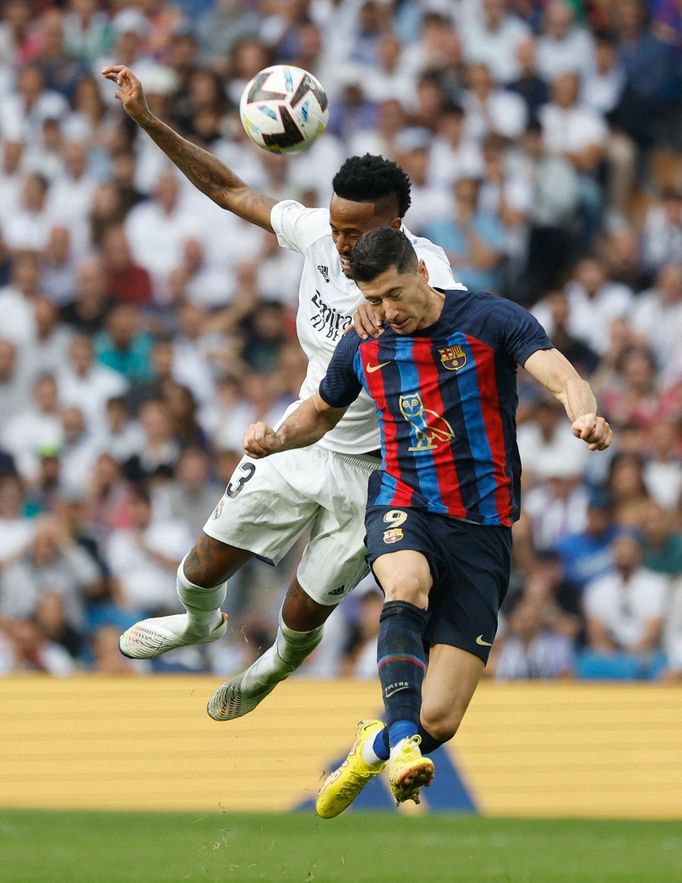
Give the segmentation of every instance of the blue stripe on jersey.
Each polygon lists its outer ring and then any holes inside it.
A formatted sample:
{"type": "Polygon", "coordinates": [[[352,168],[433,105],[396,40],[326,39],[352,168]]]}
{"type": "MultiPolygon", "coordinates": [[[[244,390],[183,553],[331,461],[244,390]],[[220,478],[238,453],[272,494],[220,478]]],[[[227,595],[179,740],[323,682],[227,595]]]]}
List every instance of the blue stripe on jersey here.
{"type": "MultiPolygon", "coordinates": [[[[438,478],[432,451],[424,451],[417,453],[412,453],[412,457],[416,479],[421,493],[430,502],[433,511],[447,514],[447,508],[442,500],[438,478]]],[[[412,339],[400,337],[395,340],[396,361],[400,371],[400,390],[405,393],[418,393],[420,389],[418,366],[412,361],[412,339]]],[[[410,437],[414,447],[417,443],[416,431],[410,426],[410,437]]]]}
{"type": "Polygon", "coordinates": [[[366,392],[368,392],[368,387],[362,363],[362,355],[360,346],[359,345],[354,356],[352,366],[355,373],[366,392]]]}
{"type": "MultiPolygon", "coordinates": [[[[474,468],[480,503],[477,507],[487,524],[499,524],[499,519],[495,497],[497,487],[492,468],[493,458],[486,432],[481,405],[479,385],[476,371],[473,365],[470,370],[459,372],[457,378],[461,407],[470,448],[474,461],[474,468]]],[[[458,332],[447,338],[448,345],[459,345],[470,352],[466,335],[458,332]]]]}
{"type": "MultiPolygon", "coordinates": [[[[394,497],[397,491],[397,479],[386,472],[381,471],[381,480],[378,491],[375,497],[371,502],[371,506],[392,506],[394,497]]],[[[382,454],[383,457],[383,449],[382,454]]]]}

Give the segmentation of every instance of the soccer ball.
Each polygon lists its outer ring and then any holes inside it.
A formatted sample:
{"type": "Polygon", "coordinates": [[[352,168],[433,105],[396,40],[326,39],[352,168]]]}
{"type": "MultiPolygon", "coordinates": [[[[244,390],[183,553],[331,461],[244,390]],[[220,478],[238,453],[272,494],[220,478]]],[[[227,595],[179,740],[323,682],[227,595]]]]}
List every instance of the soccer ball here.
{"type": "Polygon", "coordinates": [[[260,147],[273,153],[292,154],[306,149],[321,135],[327,125],[329,114],[328,99],[320,82],[306,70],[290,65],[275,65],[262,70],[246,85],[240,101],[240,115],[243,126],[250,139],[260,147]]]}

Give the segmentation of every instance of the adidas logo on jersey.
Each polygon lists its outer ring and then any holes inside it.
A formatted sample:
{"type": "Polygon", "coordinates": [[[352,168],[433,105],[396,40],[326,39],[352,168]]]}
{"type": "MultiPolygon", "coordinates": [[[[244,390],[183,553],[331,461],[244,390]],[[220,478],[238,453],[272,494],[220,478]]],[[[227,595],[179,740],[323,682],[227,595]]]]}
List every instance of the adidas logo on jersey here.
{"type": "Polygon", "coordinates": [[[317,268],[319,270],[323,277],[326,283],[329,283],[329,271],[327,266],[322,265],[318,265],[317,268]]]}
{"type": "Polygon", "coordinates": [[[335,596],[343,594],[345,590],[345,586],[341,586],[328,592],[328,596],[335,596]]]}

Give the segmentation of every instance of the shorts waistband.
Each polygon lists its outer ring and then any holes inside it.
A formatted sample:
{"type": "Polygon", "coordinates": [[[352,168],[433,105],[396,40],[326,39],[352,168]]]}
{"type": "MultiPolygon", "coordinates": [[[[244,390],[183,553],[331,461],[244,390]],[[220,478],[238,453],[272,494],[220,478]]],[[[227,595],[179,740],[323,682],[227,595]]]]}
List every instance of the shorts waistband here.
{"type": "Polygon", "coordinates": [[[346,454],[337,452],[333,452],[335,457],[352,466],[358,466],[373,471],[381,465],[381,461],[378,450],[375,457],[374,452],[361,454],[346,454]]]}

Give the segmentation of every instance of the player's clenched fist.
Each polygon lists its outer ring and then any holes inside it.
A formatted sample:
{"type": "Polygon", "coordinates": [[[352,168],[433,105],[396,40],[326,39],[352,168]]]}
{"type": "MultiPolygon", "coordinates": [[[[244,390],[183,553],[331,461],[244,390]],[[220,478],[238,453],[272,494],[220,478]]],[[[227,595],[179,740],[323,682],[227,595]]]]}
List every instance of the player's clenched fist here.
{"type": "Polygon", "coordinates": [[[101,70],[102,75],[116,84],[119,87],[114,96],[120,101],[127,114],[137,123],[141,123],[150,113],[141,84],[137,77],[124,65],[104,66],[101,70]]]}
{"type": "Polygon", "coordinates": [[[255,459],[265,457],[272,453],[279,451],[281,448],[280,440],[276,432],[262,421],[249,426],[246,431],[243,438],[243,447],[246,454],[255,459]]]}
{"type": "Polygon", "coordinates": [[[585,441],[591,450],[604,450],[611,444],[612,436],[612,431],[609,424],[604,418],[593,413],[583,415],[575,420],[572,425],[572,431],[575,436],[585,441]]]}

